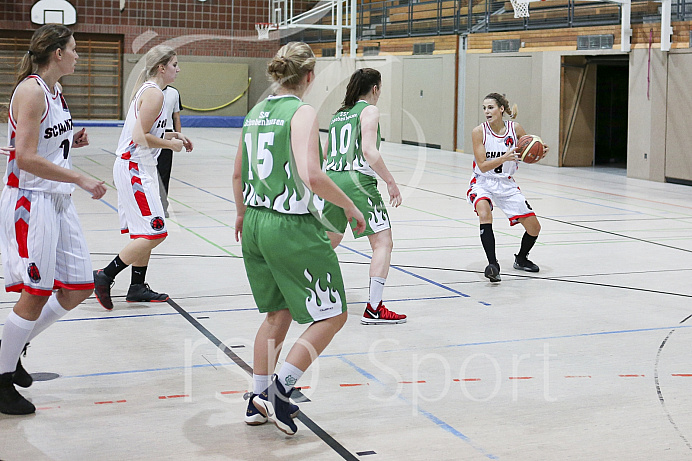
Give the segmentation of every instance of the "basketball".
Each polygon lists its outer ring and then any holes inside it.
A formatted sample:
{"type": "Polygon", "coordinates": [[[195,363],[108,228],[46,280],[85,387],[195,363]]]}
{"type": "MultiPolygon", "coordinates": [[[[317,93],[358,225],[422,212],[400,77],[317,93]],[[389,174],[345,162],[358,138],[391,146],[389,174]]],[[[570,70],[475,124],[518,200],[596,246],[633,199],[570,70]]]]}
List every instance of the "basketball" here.
{"type": "Polygon", "coordinates": [[[540,160],[543,156],[543,144],[540,137],[533,135],[524,135],[519,140],[517,144],[517,151],[519,154],[522,161],[526,163],[534,163],[540,160]]]}

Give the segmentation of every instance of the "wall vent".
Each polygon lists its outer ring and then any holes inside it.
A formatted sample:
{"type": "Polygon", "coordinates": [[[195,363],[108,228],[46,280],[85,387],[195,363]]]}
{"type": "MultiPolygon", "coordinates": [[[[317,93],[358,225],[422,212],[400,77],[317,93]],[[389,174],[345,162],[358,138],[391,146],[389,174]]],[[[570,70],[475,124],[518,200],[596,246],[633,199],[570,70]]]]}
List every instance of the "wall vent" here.
{"type": "Polygon", "coordinates": [[[364,46],[363,51],[363,56],[378,56],[380,51],[380,46],[378,45],[376,46],[364,46]]]}
{"type": "Polygon", "coordinates": [[[428,43],[414,43],[413,48],[413,55],[432,55],[435,49],[435,42],[430,42],[428,43]]]}
{"type": "Polygon", "coordinates": [[[588,50],[611,49],[613,48],[614,37],[611,33],[610,35],[592,35],[578,36],[577,41],[577,50],[588,50]]]}
{"type": "Polygon", "coordinates": [[[492,40],[492,53],[513,52],[518,52],[521,46],[521,39],[505,39],[501,40],[492,40]]]}

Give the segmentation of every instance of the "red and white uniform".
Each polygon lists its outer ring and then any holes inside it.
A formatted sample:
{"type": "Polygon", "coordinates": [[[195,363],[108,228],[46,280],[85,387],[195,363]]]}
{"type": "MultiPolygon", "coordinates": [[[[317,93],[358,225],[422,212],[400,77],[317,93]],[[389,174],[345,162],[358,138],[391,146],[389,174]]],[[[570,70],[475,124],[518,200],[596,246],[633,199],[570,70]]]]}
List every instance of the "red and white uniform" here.
{"type": "MultiPolygon", "coordinates": [[[[114,181],[118,194],[118,208],[122,233],[130,233],[130,238],[158,239],[168,236],[164,218],[164,212],[159,193],[158,173],[156,166],[160,148],[151,148],[135,144],[133,140],[133,134],[139,114],[138,103],[141,96],[144,91],[151,88],[161,91],[159,87],[153,82],[147,81],[139,89],[130,105],[120,138],[116,153],[117,157],[114,166],[114,181]]],[[[162,139],[166,126],[166,119],[161,109],[149,133],[162,139]]]]}
{"type": "MultiPolygon", "coordinates": [[[[19,169],[14,152],[9,155],[4,181],[5,185],[0,200],[0,241],[4,270],[6,291],[19,292],[24,290],[31,294],[50,297],[53,289],[62,288],[77,290],[94,289],[93,276],[90,256],[79,220],[71,196],[74,189],[74,184],[48,180],[19,169]]],[[[71,114],[57,83],[52,92],[38,75],[32,75],[26,78],[34,81],[44,90],[46,106],[41,120],[37,150],[37,154],[64,168],[71,168],[70,150],[73,142],[73,131],[71,114]]],[[[11,146],[15,145],[17,122],[12,115],[13,94],[9,108],[8,138],[11,146]]]]}
{"type": "MultiPolygon", "coordinates": [[[[508,218],[511,226],[516,225],[521,218],[535,215],[530,206],[521,192],[513,177],[518,168],[518,162],[508,161],[503,163],[495,169],[483,172],[479,168],[474,159],[473,164],[473,170],[474,174],[470,182],[470,186],[467,192],[467,199],[475,208],[479,200],[489,200],[491,207],[498,206],[508,218]]],[[[517,137],[513,121],[504,121],[505,129],[502,135],[495,133],[491,128],[488,121],[483,123],[483,142],[486,153],[486,159],[490,160],[501,156],[516,145],[517,137]]]]}

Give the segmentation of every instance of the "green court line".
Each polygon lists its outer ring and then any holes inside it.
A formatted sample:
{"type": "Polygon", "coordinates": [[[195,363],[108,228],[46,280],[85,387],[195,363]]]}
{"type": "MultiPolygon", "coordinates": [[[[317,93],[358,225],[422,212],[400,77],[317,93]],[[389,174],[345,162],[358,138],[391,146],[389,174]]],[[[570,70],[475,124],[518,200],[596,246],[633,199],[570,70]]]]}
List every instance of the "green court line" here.
{"type": "MultiPolygon", "coordinates": [[[[176,221],[168,217],[167,220],[175,224],[181,228],[196,236],[202,240],[225,253],[235,257],[242,257],[228,250],[222,246],[212,241],[198,233],[176,221]]],[[[194,211],[201,215],[218,223],[233,230],[236,229],[232,226],[191,207],[190,206],[169,196],[169,200],[173,201],[194,211]]],[[[98,180],[104,180],[78,166],[73,165],[73,167],[86,174],[98,180]]],[[[87,156],[84,157],[99,165],[104,166],[103,164],[95,161],[87,156]]],[[[115,190],[115,186],[106,182],[105,184],[115,190]]]]}
{"type": "Polygon", "coordinates": [[[196,236],[204,241],[220,250],[229,255],[240,258],[240,256],[228,250],[222,246],[214,242],[200,234],[174,220],[167,218],[167,220],[173,222],[181,228],[196,236]]]}

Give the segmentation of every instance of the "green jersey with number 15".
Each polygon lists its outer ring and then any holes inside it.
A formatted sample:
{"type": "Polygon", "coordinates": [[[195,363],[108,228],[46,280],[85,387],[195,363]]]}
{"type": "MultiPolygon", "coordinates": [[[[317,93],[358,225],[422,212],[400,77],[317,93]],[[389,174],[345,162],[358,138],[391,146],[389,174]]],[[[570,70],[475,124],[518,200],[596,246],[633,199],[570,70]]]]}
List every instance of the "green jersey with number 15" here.
{"type": "MultiPolygon", "coordinates": [[[[326,171],[357,171],[367,175],[375,177],[376,175],[363,155],[360,118],[362,111],[370,104],[362,100],[358,101],[350,110],[337,112],[330,122],[328,138],[328,147],[326,171]]],[[[380,128],[378,124],[377,143],[378,150],[380,143],[380,128]]]]}
{"type": "MultiPolygon", "coordinates": [[[[324,205],[324,200],[311,192],[299,177],[291,145],[290,132],[291,120],[295,113],[304,103],[297,96],[271,96],[251,109],[245,119],[241,139],[243,146],[242,174],[243,184],[243,196],[245,205],[253,207],[263,207],[287,214],[306,214],[311,213],[317,215],[324,205]]],[[[322,156],[320,147],[320,161],[322,156]]]]}

